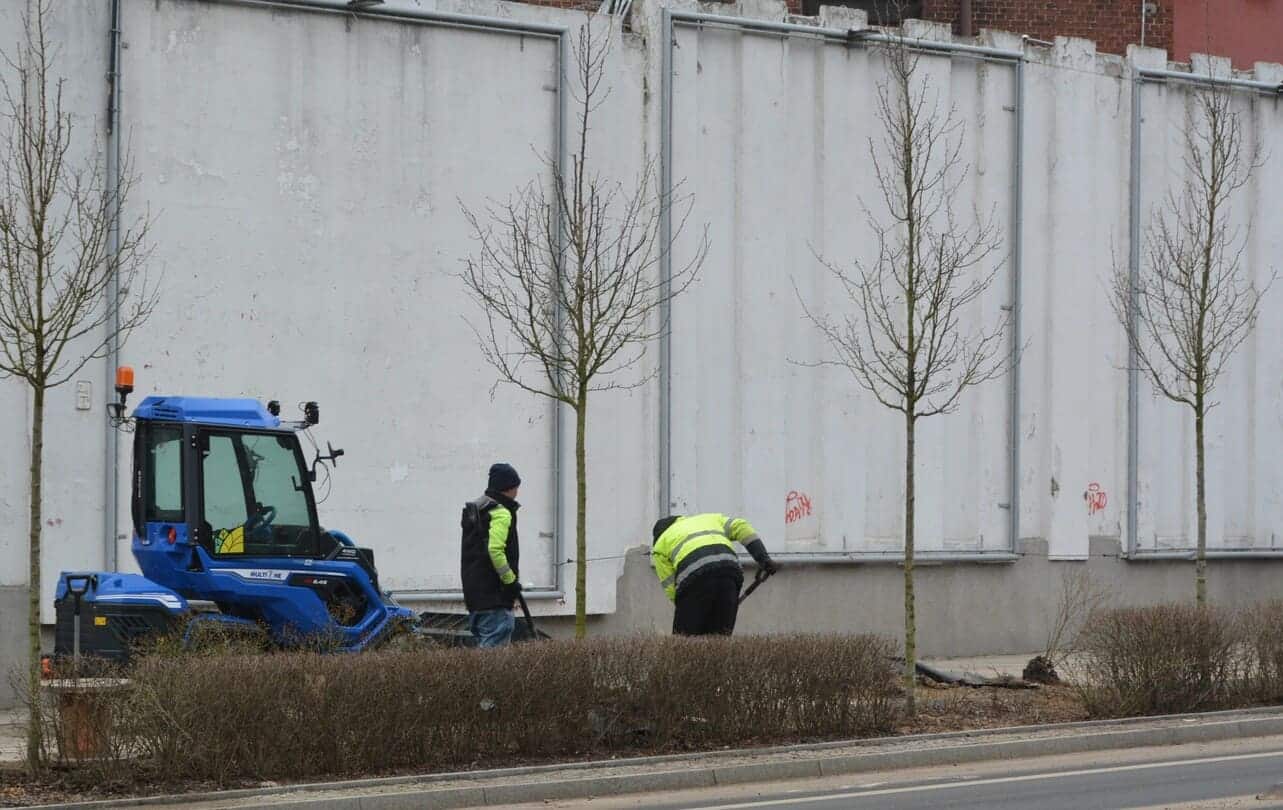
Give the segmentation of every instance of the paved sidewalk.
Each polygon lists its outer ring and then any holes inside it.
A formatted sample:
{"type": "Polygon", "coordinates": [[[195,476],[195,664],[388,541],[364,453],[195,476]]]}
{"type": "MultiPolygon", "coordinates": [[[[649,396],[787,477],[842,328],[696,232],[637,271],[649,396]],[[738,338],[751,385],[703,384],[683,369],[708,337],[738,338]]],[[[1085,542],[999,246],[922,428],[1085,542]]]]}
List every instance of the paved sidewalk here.
{"type": "Polygon", "coordinates": [[[1026,653],[1015,655],[1000,655],[958,658],[921,658],[923,662],[945,670],[970,672],[988,676],[1009,675],[1020,678],[1027,662],[1040,653],[1026,653]]]}

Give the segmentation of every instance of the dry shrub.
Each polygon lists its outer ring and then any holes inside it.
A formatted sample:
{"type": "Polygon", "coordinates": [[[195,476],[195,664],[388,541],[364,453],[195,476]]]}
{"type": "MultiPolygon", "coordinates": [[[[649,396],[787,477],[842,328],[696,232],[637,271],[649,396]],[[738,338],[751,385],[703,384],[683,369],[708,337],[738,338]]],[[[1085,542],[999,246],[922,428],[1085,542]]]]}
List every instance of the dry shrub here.
{"type": "Polygon", "coordinates": [[[1250,693],[1257,700],[1273,703],[1283,701],[1283,600],[1275,600],[1257,605],[1244,613],[1243,628],[1250,675],[1250,693]]]}
{"type": "Polygon", "coordinates": [[[87,778],[105,787],[129,779],[124,767],[137,753],[130,735],[121,733],[122,724],[130,717],[132,700],[127,674],[120,666],[86,657],[79,662],[64,661],[59,664],[56,678],[42,680],[39,694],[31,695],[25,679],[14,682],[21,703],[27,710],[27,722],[40,724],[42,745],[38,763],[27,763],[34,771],[42,771],[52,766],[74,766],[87,778]]]}
{"type": "Polygon", "coordinates": [[[1083,626],[1097,613],[1105,608],[1112,597],[1111,591],[1093,577],[1089,570],[1076,563],[1062,574],[1059,592],[1055,605],[1055,613],[1051,617],[1040,665],[1054,678],[1038,682],[1048,683],[1054,682],[1055,668],[1064,664],[1066,654],[1072,652],[1073,643],[1083,626]]]}
{"type": "Polygon", "coordinates": [[[165,633],[147,636],[133,646],[131,654],[139,657],[206,656],[251,655],[272,649],[272,641],[266,627],[261,625],[251,626],[210,621],[198,618],[189,617],[177,622],[175,626],[165,633]]]}
{"type": "Polygon", "coordinates": [[[1077,640],[1078,658],[1074,680],[1088,712],[1095,716],[1121,716],[1188,712],[1229,706],[1240,700],[1244,672],[1241,651],[1242,625],[1236,615],[1217,608],[1175,603],[1152,606],[1101,611],[1090,618],[1077,640]]]}
{"type": "Polygon", "coordinates": [[[642,638],[544,642],[491,650],[446,649],[347,656],[306,653],[147,658],[134,665],[128,717],[114,726],[123,746],[140,754],[156,773],[227,782],[243,778],[286,779],[365,774],[407,769],[449,768],[620,751],[651,752],[779,740],[865,735],[891,729],[896,711],[892,642],[874,636],[725,639],[642,638]]]}

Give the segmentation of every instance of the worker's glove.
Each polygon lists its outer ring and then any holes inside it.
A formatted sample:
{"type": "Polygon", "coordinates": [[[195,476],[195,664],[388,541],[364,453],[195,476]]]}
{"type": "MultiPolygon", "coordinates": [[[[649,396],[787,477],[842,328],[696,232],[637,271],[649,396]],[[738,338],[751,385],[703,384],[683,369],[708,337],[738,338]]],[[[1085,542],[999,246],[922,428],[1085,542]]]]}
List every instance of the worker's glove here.
{"type": "Polygon", "coordinates": [[[502,593],[505,598],[512,601],[517,601],[520,597],[522,593],[522,584],[518,578],[511,583],[502,586],[502,593]]]}
{"type": "Polygon", "coordinates": [[[759,539],[755,539],[747,544],[746,549],[760,568],[771,576],[777,572],[777,568],[767,552],[764,543],[759,539]]]}

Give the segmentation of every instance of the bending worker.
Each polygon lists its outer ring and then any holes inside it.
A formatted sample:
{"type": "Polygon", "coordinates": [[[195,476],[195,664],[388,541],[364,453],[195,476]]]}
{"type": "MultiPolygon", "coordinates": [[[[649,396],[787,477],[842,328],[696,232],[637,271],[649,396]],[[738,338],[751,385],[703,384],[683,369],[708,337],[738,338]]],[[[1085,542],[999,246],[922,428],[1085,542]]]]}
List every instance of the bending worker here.
{"type": "Polygon", "coordinates": [[[743,572],[733,543],[737,542],[744,546],[759,566],[769,573],[775,573],[776,568],[758,534],[746,520],[715,513],[684,516],[668,516],[656,522],[653,528],[653,544],[652,557],[660,583],[669,599],[675,602],[673,633],[679,635],[732,634],[737,616],[739,592],[743,582],[743,572]]]}

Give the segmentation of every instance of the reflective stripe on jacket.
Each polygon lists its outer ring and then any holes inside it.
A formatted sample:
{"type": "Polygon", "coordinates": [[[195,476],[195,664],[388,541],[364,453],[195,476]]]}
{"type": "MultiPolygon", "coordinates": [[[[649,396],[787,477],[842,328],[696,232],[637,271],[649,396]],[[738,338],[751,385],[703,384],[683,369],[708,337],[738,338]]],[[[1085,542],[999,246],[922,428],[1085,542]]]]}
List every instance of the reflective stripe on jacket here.
{"type": "Polygon", "coordinates": [[[733,543],[737,542],[745,546],[759,539],[757,533],[746,520],[715,513],[679,517],[663,532],[653,546],[652,559],[661,585],[670,600],[675,600],[677,595],[694,577],[716,570],[733,569],[739,573],[741,568],[733,543]]]}

